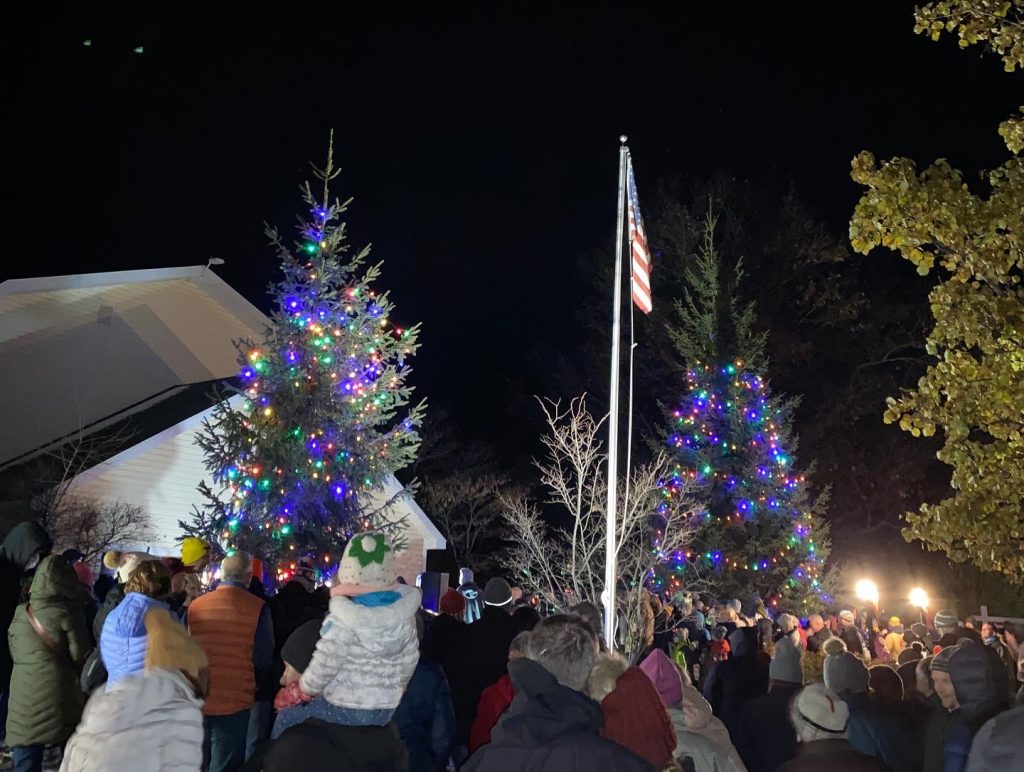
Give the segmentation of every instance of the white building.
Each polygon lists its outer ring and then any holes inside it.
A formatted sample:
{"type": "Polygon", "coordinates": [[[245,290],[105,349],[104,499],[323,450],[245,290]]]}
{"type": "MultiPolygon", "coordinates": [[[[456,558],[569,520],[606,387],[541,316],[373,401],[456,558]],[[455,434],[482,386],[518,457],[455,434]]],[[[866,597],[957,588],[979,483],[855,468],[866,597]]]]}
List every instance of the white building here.
{"type": "MultiPolygon", "coordinates": [[[[238,368],[234,339],[259,337],[270,320],[206,267],[192,267],[11,280],[0,284],[0,400],[4,430],[0,435],[0,468],[23,462],[82,433],[94,432],[132,417],[152,426],[155,416],[180,414],[110,458],[78,475],[71,484],[71,494],[102,500],[119,500],[144,507],[150,517],[153,532],[146,545],[116,545],[123,549],[147,548],[159,554],[175,553],[181,533],[177,521],[189,519],[193,504],[202,505],[196,486],[206,475],[202,452],[193,442],[210,408],[179,413],[210,383],[235,376],[238,368]]],[[[445,549],[445,540],[411,497],[406,496],[392,507],[392,517],[406,517],[408,549],[399,556],[399,572],[410,579],[424,569],[427,549],[445,549]]],[[[398,481],[391,477],[380,496],[385,501],[401,490],[398,481]]]]}

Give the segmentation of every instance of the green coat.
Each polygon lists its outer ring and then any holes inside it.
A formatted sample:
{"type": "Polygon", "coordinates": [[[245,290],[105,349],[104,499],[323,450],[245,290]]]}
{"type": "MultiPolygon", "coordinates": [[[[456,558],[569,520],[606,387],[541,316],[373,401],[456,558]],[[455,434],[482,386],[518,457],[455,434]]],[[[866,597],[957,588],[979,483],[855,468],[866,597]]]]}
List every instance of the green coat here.
{"type": "Polygon", "coordinates": [[[84,699],[79,684],[79,672],[91,649],[91,645],[81,601],[82,588],[72,567],[61,556],[49,555],[41,561],[31,584],[30,600],[34,614],[42,626],[60,645],[61,651],[54,655],[29,623],[25,604],[19,605],[8,633],[8,640],[13,662],[7,725],[7,742],[8,746],[63,744],[74,731],[81,717],[84,699]]]}

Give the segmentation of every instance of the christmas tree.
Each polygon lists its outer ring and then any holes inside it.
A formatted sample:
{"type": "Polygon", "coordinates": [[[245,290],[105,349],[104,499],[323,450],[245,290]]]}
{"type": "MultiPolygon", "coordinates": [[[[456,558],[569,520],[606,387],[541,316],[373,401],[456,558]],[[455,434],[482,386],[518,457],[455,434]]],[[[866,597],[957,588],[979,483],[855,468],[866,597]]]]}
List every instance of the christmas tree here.
{"type": "Polygon", "coordinates": [[[823,571],[829,549],[828,528],[820,516],[828,495],[812,500],[804,474],[796,470],[792,420],[795,403],[773,395],[762,374],[765,367],[764,336],[754,332],[754,307],[737,302],[737,287],[744,276],[739,261],[729,269],[714,248],[715,217],[708,214],[703,243],[686,276],[686,291],[677,306],[679,325],[671,331],[677,350],[687,366],[684,396],[672,413],[667,442],[675,462],[669,487],[681,487],[684,481],[697,486],[694,495],[703,503],[698,531],[688,551],[677,552],[653,580],[655,588],[670,594],[677,590],[709,586],[719,597],[747,599],[756,591],[764,601],[798,612],[809,612],[828,600],[827,590],[832,578],[823,571]]]}
{"type": "Polygon", "coordinates": [[[293,251],[285,245],[275,228],[266,231],[280,258],[282,278],[270,286],[274,309],[262,341],[239,341],[240,383],[235,400],[221,399],[198,439],[213,483],[202,482],[199,487],[207,502],[182,529],[221,544],[225,550],[244,549],[265,558],[296,558],[307,555],[332,563],[354,532],[381,528],[400,538],[403,522],[388,515],[388,507],[369,507],[365,493],[381,488],[385,477],[411,463],[420,441],[417,432],[423,405],[409,410],[408,359],[417,349],[418,326],[402,329],[391,321],[394,308],[387,294],[373,289],[380,275],[381,264],[367,266],[369,246],[350,254],[344,223],[339,220],[349,202],[331,201],[329,185],[339,172],[333,167],[332,146],[324,169],[314,169],[323,191],[318,199],[307,182],[301,189],[311,217],[299,226],[300,238],[293,251]]]}

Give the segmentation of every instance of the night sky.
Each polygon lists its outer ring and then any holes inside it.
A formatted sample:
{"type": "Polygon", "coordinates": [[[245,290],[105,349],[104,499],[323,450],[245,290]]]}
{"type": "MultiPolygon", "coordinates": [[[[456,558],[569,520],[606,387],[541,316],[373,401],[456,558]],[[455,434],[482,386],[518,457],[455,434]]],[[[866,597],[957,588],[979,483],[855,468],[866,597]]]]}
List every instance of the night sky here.
{"type": "MultiPolygon", "coordinates": [[[[824,223],[843,234],[859,190],[848,177],[850,158],[866,147],[882,158],[903,153],[924,163],[942,155],[969,172],[999,164],[1006,154],[995,127],[1019,102],[995,57],[913,35],[912,2],[700,3],[543,6],[478,4],[455,11],[440,3],[409,12],[397,4],[217,3],[217,12],[141,2],[119,15],[89,8],[38,18],[8,53],[18,63],[7,81],[8,254],[0,278],[202,264],[212,255],[227,261],[217,272],[258,306],[267,308],[264,286],[275,276],[275,259],[262,234],[264,220],[288,230],[302,209],[297,190],[312,161],[323,161],[329,127],[336,131],[336,157],[345,170],[334,191],[356,198],[348,220],[355,244],[372,241],[403,323],[424,322],[414,383],[433,403],[451,404],[468,430],[499,444],[512,417],[504,409],[509,394],[546,389],[545,363],[559,359],[575,342],[573,314],[587,288],[578,259],[612,242],[619,133],[629,134],[641,199],[668,175],[704,176],[719,168],[744,179],[794,186],[824,223]]],[[[868,257],[897,282],[913,275],[899,259],[879,254],[868,257]]],[[[657,265],[653,301],[660,302],[657,265]]]]}

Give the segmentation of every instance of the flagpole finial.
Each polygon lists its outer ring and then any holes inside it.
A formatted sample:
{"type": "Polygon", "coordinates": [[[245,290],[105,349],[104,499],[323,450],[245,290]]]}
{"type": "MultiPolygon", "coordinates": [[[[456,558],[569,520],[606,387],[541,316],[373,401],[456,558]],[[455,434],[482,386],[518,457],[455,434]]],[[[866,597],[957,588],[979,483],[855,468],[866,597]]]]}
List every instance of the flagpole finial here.
{"type": "Polygon", "coordinates": [[[621,144],[625,144],[628,138],[625,134],[621,134],[619,138],[621,144]]]}

